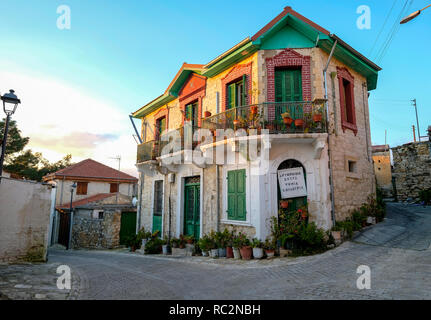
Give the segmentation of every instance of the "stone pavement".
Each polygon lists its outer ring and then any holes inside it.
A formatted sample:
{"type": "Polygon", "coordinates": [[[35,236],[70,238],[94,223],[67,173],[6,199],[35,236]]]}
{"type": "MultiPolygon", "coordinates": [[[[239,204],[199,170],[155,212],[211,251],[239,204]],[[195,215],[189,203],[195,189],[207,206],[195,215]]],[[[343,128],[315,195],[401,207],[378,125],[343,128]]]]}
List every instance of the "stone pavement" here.
{"type": "Polygon", "coordinates": [[[346,242],[334,249],[316,256],[255,261],[235,261],[231,259],[215,259],[200,257],[176,257],[150,256],[120,251],[51,250],[47,265],[0,266],[0,292],[14,299],[34,299],[38,298],[53,299],[431,299],[431,245],[431,207],[424,208],[420,206],[389,203],[388,216],[385,221],[359,234],[350,242],[346,242]],[[61,264],[69,265],[72,271],[72,290],[68,292],[56,289],[56,267],[61,264]],[[358,290],[356,284],[359,275],[356,271],[359,265],[368,265],[371,270],[371,289],[358,290]]]}

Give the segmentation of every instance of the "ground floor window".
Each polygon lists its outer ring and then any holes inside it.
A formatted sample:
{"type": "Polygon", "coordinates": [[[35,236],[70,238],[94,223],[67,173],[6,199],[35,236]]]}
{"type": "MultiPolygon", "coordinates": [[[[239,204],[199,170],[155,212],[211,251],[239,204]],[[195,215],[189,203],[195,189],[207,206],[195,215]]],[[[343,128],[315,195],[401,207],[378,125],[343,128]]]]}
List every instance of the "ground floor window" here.
{"type": "Polygon", "coordinates": [[[246,221],[246,169],[241,169],[237,170],[228,171],[227,176],[227,211],[229,220],[233,220],[246,221]]]}

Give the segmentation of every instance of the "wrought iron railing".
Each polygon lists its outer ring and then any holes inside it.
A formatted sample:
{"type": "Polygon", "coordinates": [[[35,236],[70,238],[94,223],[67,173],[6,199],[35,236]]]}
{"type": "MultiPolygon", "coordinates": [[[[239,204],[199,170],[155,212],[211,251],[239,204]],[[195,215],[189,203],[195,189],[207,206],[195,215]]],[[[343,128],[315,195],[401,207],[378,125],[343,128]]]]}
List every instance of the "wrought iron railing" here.
{"type": "Polygon", "coordinates": [[[327,132],[326,127],[325,114],[323,106],[323,102],[311,102],[301,101],[299,102],[266,103],[243,106],[230,109],[218,114],[202,119],[202,128],[213,130],[220,129],[231,129],[236,130],[241,128],[246,129],[257,129],[257,133],[262,129],[268,129],[270,133],[320,133],[327,132]]]}
{"type": "MultiPolygon", "coordinates": [[[[215,142],[216,129],[230,129],[234,130],[243,129],[254,129],[253,134],[260,134],[262,129],[267,129],[270,134],[303,133],[323,133],[327,132],[323,101],[315,102],[300,101],[299,102],[266,103],[243,106],[230,109],[216,115],[201,119],[201,128],[212,130],[215,142]]],[[[181,150],[193,150],[199,142],[193,140],[193,134],[198,128],[187,125],[163,134],[157,139],[138,145],[137,162],[143,162],[153,160],[167,152],[172,153],[176,150],[168,150],[163,152],[164,148],[174,139],[177,147],[181,150]]],[[[202,145],[210,141],[204,141],[202,145]]]]}

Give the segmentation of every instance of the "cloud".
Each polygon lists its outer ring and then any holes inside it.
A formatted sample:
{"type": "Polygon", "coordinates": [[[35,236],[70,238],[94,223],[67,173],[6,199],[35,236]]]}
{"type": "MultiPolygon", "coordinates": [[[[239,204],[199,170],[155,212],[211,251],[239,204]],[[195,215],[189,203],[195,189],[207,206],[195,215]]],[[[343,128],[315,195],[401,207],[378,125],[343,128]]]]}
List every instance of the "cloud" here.
{"type": "Polygon", "coordinates": [[[121,166],[127,172],[136,176],[135,160],[136,156],[136,144],[132,137],[132,129],[126,112],[122,111],[119,107],[60,81],[33,74],[29,72],[6,71],[0,72],[1,94],[5,93],[6,89],[13,88],[22,102],[13,116],[24,136],[30,137],[29,148],[43,153],[44,157],[55,162],[71,152],[74,163],[89,157],[113,167],[118,167],[118,162],[109,158],[119,155],[122,157],[121,166]],[[3,87],[7,84],[7,88],[3,87]]]}

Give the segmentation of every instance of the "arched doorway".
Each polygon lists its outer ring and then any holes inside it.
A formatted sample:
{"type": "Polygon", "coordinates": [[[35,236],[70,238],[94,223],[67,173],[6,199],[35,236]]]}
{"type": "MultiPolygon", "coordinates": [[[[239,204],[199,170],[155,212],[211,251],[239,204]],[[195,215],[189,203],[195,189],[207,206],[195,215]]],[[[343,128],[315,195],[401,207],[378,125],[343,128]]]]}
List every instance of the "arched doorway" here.
{"type": "MultiPolygon", "coordinates": [[[[278,180],[278,175],[277,178],[277,194],[278,212],[282,206],[280,204],[281,200],[288,200],[289,204],[287,211],[295,211],[302,207],[307,205],[307,195],[295,197],[282,198],[282,192],[281,194],[280,184],[278,180]]],[[[294,159],[289,159],[284,161],[278,166],[277,171],[278,172],[281,170],[288,169],[301,168],[303,173],[305,186],[306,184],[306,171],[303,165],[298,161],[294,159]]]]}

